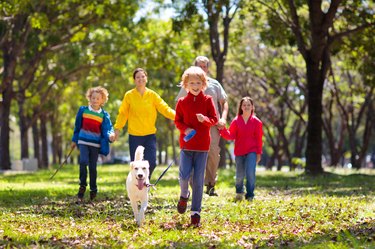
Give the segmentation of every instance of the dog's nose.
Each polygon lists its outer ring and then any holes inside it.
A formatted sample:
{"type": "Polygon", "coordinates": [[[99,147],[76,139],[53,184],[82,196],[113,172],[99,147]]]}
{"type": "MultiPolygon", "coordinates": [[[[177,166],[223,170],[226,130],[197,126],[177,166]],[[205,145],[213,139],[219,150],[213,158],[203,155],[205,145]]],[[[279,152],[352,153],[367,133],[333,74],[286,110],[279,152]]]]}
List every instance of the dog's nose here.
{"type": "Polygon", "coordinates": [[[143,174],[138,174],[138,178],[143,178],[143,174]]]}

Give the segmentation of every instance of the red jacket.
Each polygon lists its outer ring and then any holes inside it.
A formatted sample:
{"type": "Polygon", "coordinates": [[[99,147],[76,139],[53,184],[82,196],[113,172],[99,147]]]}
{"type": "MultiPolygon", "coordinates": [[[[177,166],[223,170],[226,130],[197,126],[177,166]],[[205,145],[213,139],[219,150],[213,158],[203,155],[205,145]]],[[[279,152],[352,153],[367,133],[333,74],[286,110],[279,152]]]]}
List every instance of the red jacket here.
{"type": "Polygon", "coordinates": [[[262,138],[263,134],[262,127],[262,122],[254,115],[250,116],[246,124],[245,123],[243,118],[240,114],[233,119],[230,125],[229,129],[224,129],[220,130],[220,135],[227,140],[235,140],[234,151],[235,156],[242,156],[247,154],[251,152],[256,152],[256,154],[262,154],[262,138]]]}
{"type": "Polygon", "coordinates": [[[181,97],[178,101],[176,107],[175,125],[180,131],[180,148],[185,150],[202,151],[208,151],[210,144],[210,127],[216,124],[218,120],[212,98],[211,96],[205,95],[201,92],[196,96],[190,93],[188,93],[186,97],[181,97]],[[195,136],[186,143],[183,139],[186,133],[184,133],[187,128],[190,128],[196,130],[195,136]],[[205,115],[205,119],[203,122],[199,122],[196,116],[199,113],[205,115]]]}

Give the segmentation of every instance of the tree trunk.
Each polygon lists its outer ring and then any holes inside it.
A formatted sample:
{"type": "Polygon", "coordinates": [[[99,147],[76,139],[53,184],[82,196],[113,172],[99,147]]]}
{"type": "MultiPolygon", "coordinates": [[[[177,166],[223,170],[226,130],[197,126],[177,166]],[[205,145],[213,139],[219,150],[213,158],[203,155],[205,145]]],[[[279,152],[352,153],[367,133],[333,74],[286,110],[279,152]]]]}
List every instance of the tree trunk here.
{"type": "Polygon", "coordinates": [[[41,160],[40,153],[39,136],[40,136],[39,133],[38,123],[39,122],[35,121],[32,126],[33,143],[34,153],[34,159],[35,157],[38,161],[38,168],[41,168],[41,160]]]}
{"type": "Polygon", "coordinates": [[[48,148],[47,121],[47,113],[46,115],[45,113],[41,115],[40,129],[41,141],[42,146],[41,147],[41,167],[44,168],[48,168],[49,163],[48,160],[48,148]]]}
{"type": "Polygon", "coordinates": [[[7,87],[2,93],[2,99],[3,97],[1,108],[2,108],[1,113],[1,124],[0,145],[0,157],[1,169],[6,170],[11,169],[10,152],[9,146],[10,144],[10,124],[9,126],[10,118],[9,120],[10,115],[11,97],[12,91],[11,87],[7,87]]]}
{"type": "Polygon", "coordinates": [[[323,126],[322,117],[322,98],[323,90],[324,78],[321,77],[321,72],[319,68],[320,63],[312,60],[309,55],[306,62],[307,72],[308,106],[307,142],[306,151],[306,173],[314,175],[322,173],[323,171],[321,159],[322,151],[322,124],[323,126]]]}
{"type": "Polygon", "coordinates": [[[29,158],[29,152],[28,147],[29,149],[28,129],[29,129],[27,117],[25,113],[24,107],[25,97],[23,93],[20,93],[17,99],[18,99],[18,105],[19,123],[20,133],[21,153],[21,159],[25,158],[29,158]]]}

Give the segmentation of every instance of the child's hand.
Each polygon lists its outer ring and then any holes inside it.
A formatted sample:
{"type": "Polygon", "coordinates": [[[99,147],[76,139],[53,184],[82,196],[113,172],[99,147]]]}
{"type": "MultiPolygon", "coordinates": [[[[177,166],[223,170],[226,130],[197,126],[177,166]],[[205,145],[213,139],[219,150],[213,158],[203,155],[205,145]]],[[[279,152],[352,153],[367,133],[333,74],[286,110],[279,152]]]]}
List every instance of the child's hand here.
{"type": "Polygon", "coordinates": [[[113,133],[112,132],[109,136],[109,140],[112,142],[114,142],[116,139],[116,135],[113,133]]]}
{"type": "Polygon", "coordinates": [[[73,149],[77,146],[75,142],[72,142],[71,147],[71,149],[73,149]]]}
{"type": "Polygon", "coordinates": [[[187,135],[194,129],[188,128],[184,131],[185,135],[187,135]]]}
{"type": "Polygon", "coordinates": [[[205,118],[206,117],[202,114],[199,113],[197,114],[196,115],[199,122],[203,122],[205,118]]]}

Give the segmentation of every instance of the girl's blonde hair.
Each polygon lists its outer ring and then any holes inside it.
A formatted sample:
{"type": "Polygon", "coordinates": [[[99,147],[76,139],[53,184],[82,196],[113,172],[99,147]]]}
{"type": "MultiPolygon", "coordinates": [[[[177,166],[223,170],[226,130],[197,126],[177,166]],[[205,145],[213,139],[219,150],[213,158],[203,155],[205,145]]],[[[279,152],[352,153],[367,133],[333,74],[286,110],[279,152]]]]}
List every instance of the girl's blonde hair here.
{"type": "Polygon", "coordinates": [[[93,87],[88,89],[86,93],[86,98],[89,102],[91,97],[94,92],[101,94],[102,98],[103,98],[103,102],[101,106],[103,106],[108,100],[109,93],[108,92],[104,87],[98,86],[97,87],[93,87]]]}
{"type": "Polygon", "coordinates": [[[185,70],[182,76],[182,81],[180,84],[180,86],[186,89],[187,89],[189,80],[189,77],[198,77],[202,82],[203,89],[204,91],[207,87],[207,79],[206,74],[200,67],[194,66],[192,66],[185,70]]]}
{"type": "Polygon", "coordinates": [[[254,114],[255,110],[254,103],[253,104],[253,99],[247,96],[245,97],[243,97],[240,102],[238,108],[238,114],[236,115],[242,115],[243,113],[243,112],[242,108],[241,108],[244,101],[249,101],[251,103],[252,107],[251,115],[256,115],[254,114]]]}

